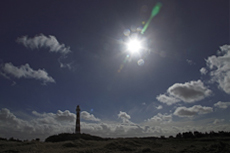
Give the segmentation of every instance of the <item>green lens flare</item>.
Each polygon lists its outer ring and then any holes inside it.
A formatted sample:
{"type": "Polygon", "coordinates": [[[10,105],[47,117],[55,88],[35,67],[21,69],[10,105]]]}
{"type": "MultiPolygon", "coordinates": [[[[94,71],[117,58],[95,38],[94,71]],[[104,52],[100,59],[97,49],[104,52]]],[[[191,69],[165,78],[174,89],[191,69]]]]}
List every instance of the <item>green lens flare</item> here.
{"type": "Polygon", "coordinates": [[[162,4],[161,3],[157,3],[155,7],[153,9],[151,15],[152,18],[158,14],[160,10],[160,9],[162,6],[162,4]]]}
{"type": "Polygon", "coordinates": [[[142,33],[143,35],[146,30],[151,21],[151,18],[149,18],[149,19],[143,28],[141,32],[141,35],[142,33]]]}
{"type": "Polygon", "coordinates": [[[161,3],[157,3],[153,9],[151,15],[149,19],[143,28],[141,32],[141,34],[145,34],[144,33],[148,27],[153,17],[157,15],[159,12],[162,6],[162,4],[161,3]]]}

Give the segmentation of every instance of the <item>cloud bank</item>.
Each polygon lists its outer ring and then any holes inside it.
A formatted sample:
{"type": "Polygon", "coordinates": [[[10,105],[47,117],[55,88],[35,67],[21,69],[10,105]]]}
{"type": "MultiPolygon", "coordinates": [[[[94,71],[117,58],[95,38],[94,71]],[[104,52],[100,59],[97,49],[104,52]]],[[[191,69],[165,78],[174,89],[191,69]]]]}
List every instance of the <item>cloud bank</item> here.
{"type": "MultiPolygon", "coordinates": [[[[166,135],[164,136],[174,135],[180,132],[191,131],[197,130],[198,131],[203,132],[212,130],[216,131],[229,129],[230,128],[229,124],[224,124],[223,119],[219,120],[206,121],[196,122],[189,121],[183,122],[174,122],[172,119],[172,114],[163,114],[159,113],[150,119],[145,122],[137,124],[133,123],[132,124],[128,124],[113,122],[106,122],[102,121],[98,122],[89,122],[81,121],[81,132],[104,137],[136,137],[153,136],[157,136],[166,135]]],[[[68,110],[63,111],[59,110],[55,113],[40,113],[32,110],[32,115],[30,120],[21,119],[14,115],[10,110],[6,108],[2,108],[0,111],[0,129],[1,137],[5,137],[8,138],[12,137],[22,139],[29,139],[40,138],[43,140],[51,135],[62,133],[73,133],[75,130],[75,123],[76,115],[68,110]]],[[[210,107],[205,107],[198,105],[194,106],[189,108],[177,108],[179,109],[173,113],[175,114],[186,117],[193,116],[196,114],[205,114],[213,111],[210,107]]],[[[122,118],[129,119],[131,118],[126,112],[121,112],[119,116],[122,118]]]]}
{"type": "Polygon", "coordinates": [[[4,108],[0,110],[0,132],[2,133],[1,137],[11,137],[23,139],[33,139],[37,137],[43,139],[50,135],[65,132],[69,132],[71,133],[74,129],[75,114],[71,113],[68,111],[58,111],[56,114],[52,113],[39,113],[35,111],[31,112],[35,117],[34,116],[32,120],[23,120],[19,118],[16,117],[9,109],[5,108],[4,108]]]}

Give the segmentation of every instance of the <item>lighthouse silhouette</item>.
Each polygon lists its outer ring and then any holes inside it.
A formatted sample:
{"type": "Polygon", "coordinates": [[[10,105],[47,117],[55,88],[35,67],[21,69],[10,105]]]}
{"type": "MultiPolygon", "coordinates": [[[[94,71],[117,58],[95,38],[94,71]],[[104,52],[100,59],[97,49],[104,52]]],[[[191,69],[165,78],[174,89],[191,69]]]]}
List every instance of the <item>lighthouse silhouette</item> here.
{"type": "Polygon", "coordinates": [[[77,116],[76,121],[75,133],[78,134],[80,134],[80,109],[79,105],[77,105],[76,112],[77,116]]]}

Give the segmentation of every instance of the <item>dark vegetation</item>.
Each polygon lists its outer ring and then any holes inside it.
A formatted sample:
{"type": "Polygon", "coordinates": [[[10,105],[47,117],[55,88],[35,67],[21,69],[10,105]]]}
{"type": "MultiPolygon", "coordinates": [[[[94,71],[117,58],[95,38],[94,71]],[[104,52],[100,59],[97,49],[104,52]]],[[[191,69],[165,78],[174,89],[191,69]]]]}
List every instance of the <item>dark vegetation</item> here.
{"type": "MultiPolygon", "coordinates": [[[[230,132],[222,131],[217,132],[211,131],[209,133],[207,132],[204,133],[196,131],[193,132],[189,131],[191,132],[178,133],[175,137],[171,136],[170,136],[167,138],[165,136],[155,137],[141,137],[137,139],[181,139],[196,138],[215,138],[219,137],[224,138],[230,138],[230,132]]],[[[54,135],[50,136],[45,139],[45,142],[54,142],[71,141],[80,139],[87,140],[93,140],[98,141],[120,139],[135,139],[133,138],[103,138],[98,136],[94,136],[89,134],[81,133],[83,134],[65,133],[60,133],[62,134],[54,135]]],[[[28,140],[22,140],[16,139],[12,137],[8,139],[0,137],[0,141],[5,141],[24,142],[28,142],[28,140]]],[[[39,137],[35,139],[31,140],[32,141],[40,141],[39,137]]]]}
{"type": "MultiPolygon", "coordinates": [[[[12,137],[8,139],[0,137],[0,141],[6,141],[19,142],[29,142],[29,140],[24,140],[16,139],[12,137]]],[[[32,139],[31,142],[37,141],[38,143],[40,140],[40,138],[35,138],[37,139],[32,139]]]]}
{"type": "MultiPolygon", "coordinates": [[[[229,137],[230,139],[230,132],[221,131],[217,132],[211,131],[208,133],[206,132],[204,133],[196,131],[193,132],[189,131],[191,132],[178,133],[175,137],[171,136],[168,137],[168,139],[180,139],[195,138],[210,138],[225,137],[229,137]]],[[[73,140],[79,139],[88,140],[105,140],[116,139],[114,138],[102,138],[97,136],[93,136],[88,134],[78,134],[62,133],[62,134],[50,136],[51,137],[46,138],[45,142],[57,142],[73,140]]],[[[167,139],[165,136],[160,136],[160,138],[156,137],[143,137],[137,139],[167,139]]],[[[134,139],[132,138],[123,138],[124,139],[134,139]]],[[[119,138],[119,139],[123,139],[121,138],[119,138]]]]}
{"type": "Polygon", "coordinates": [[[61,134],[50,136],[44,140],[46,141],[44,142],[57,142],[66,141],[70,141],[79,139],[88,140],[104,140],[106,139],[97,136],[93,136],[88,134],[77,134],[63,133],[61,134]]]}
{"type": "Polygon", "coordinates": [[[230,137],[230,132],[221,131],[217,132],[211,131],[208,133],[207,132],[203,133],[197,131],[191,132],[191,131],[189,132],[185,132],[181,134],[182,133],[178,133],[176,136],[176,138],[180,139],[181,138],[206,138],[221,137],[230,137]]]}
{"type": "Polygon", "coordinates": [[[0,138],[0,153],[11,152],[21,152],[25,153],[36,152],[51,153],[49,152],[64,153],[74,152],[85,153],[103,153],[107,152],[114,153],[148,153],[152,152],[157,153],[163,153],[167,152],[174,153],[196,152],[204,153],[202,152],[221,153],[226,153],[230,152],[230,132],[226,132],[222,131],[216,132],[203,133],[196,131],[194,132],[190,132],[178,133],[175,137],[173,136],[166,137],[164,136],[157,137],[127,138],[102,138],[97,136],[93,136],[88,134],[76,134],[64,133],[56,135],[52,135],[45,139],[45,142],[40,142],[39,138],[29,141],[24,140],[24,141],[12,138],[8,139],[0,138]]]}

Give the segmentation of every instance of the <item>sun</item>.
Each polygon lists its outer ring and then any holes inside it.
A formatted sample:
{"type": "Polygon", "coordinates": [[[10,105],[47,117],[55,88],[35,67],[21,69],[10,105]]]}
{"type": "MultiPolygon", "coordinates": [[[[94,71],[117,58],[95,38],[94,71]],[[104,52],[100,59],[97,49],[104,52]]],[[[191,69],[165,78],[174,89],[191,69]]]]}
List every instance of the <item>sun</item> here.
{"type": "Polygon", "coordinates": [[[135,39],[131,39],[127,44],[127,48],[129,52],[134,53],[140,52],[139,51],[141,48],[141,42],[139,40],[135,39]]]}

